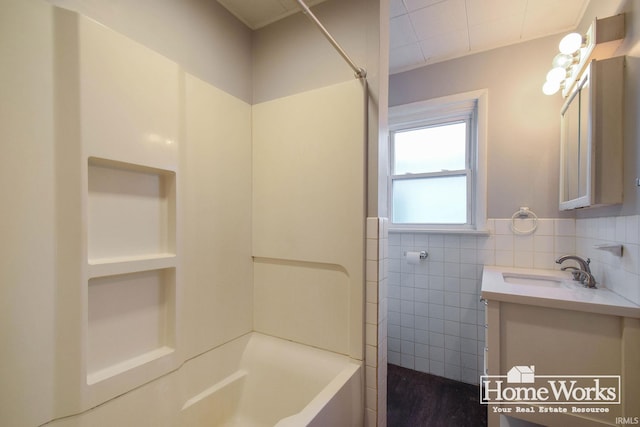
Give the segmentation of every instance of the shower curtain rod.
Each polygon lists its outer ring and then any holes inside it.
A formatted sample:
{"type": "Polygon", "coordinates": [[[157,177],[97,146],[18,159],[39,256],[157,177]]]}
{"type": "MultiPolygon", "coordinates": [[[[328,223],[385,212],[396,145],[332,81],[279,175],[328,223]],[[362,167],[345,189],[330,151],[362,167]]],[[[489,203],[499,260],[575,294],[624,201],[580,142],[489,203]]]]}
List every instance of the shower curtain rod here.
{"type": "Polygon", "coordinates": [[[366,78],[367,73],[365,69],[357,66],[351,58],[347,54],[338,43],[331,35],[328,31],[311,11],[307,5],[305,4],[303,0],[296,0],[297,2],[303,10],[304,14],[312,20],[324,35],[327,39],[353,70],[355,73],[355,78],[362,79],[366,78]]]}

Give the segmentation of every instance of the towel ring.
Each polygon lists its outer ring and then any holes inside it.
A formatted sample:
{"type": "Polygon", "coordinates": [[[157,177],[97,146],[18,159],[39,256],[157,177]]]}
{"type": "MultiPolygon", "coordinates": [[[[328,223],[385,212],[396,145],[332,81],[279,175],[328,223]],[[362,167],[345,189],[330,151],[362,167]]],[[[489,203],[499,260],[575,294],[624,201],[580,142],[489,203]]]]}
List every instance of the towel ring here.
{"type": "Polygon", "coordinates": [[[512,215],[511,222],[512,220],[511,227],[512,231],[517,234],[532,234],[537,228],[537,224],[538,218],[536,214],[527,207],[522,207],[512,215]],[[532,218],[533,220],[531,228],[523,230],[518,228],[516,225],[516,219],[525,219],[527,218],[532,218]]]}

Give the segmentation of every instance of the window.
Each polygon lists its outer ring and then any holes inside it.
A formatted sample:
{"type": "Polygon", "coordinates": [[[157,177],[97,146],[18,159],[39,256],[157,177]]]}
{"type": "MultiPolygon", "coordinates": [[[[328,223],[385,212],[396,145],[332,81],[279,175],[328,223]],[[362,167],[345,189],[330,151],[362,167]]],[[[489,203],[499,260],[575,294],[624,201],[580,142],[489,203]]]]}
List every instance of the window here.
{"type": "Polygon", "coordinates": [[[486,220],[485,136],[486,130],[486,90],[390,108],[390,156],[389,203],[392,228],[440,231],[483,232],[486,220]]]}

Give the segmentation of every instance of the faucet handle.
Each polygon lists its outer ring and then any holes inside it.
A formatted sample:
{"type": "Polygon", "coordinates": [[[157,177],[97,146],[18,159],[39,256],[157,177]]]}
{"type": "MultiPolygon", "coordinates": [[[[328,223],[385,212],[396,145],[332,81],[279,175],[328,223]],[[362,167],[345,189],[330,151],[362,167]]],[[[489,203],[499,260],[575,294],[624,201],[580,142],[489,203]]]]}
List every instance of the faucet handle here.
{"type": "Polygon", "coordinates": [[[594,289],[597,288],[597,283],[595,278],[592,273],[588,271],[579,270],[574,273],[578,273],[581,277],[581,283],[586,287],[594,289]]]}
{"type": "Polygon", "coordinates": [[[576,267],[572,266],[565,266],[560,269],[563,271],[571,270],[571,273],[574,281],[582,281],[581,276],[582,278],[582,270],[576,267]]]}

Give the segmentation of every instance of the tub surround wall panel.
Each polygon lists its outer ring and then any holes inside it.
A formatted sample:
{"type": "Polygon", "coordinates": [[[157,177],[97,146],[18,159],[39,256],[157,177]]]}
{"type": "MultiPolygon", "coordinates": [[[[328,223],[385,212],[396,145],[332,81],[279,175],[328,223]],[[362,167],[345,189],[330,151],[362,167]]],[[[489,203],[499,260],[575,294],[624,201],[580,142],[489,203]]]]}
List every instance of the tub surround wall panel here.
{"type": "Polygon", "coordinates": [[[355,80],[255,105],[253,109],[253,255],[255,259],[254,330],[322,347],[331,341],[331,350],[362,360],[362,331],[364,283],[364,193],[365,131],[364,94],[361,82],[355,80]],[[301,327],[319,321],[312,313],[320,313],[334,319],[329,325],[307,328],[301,327]],[[288,274],[293,275],[297,280],[281,281],[288,274]],[[275,305],[283,310],[270,310],[275,305]],[[318,307],[318,298],[323,302],[318,307]]]}
{"type": "Polygon", "coordinates": [[[0,175],[0,192],[3,202],[0,230],[3,241],[0,251],[0,356],[0,415],[3,425],[39,425],[51,418],[53,410],[55,348],[55,309],[52,302],[56,299],[56,249],[58,235],[56,231],[56,187],[55,146],[53,74],[54,49],[51,38],[53,30],[53,10],[49,5],[39,2],[26,2],[19,0],[3,0],[0,16],[0,55],[3,59],[0,73],[2,148],[0,175]]]}
{"type": "MultiPolygon", "coordinates": [[[[181,133],[181,91],[183,76],[179,65],[122,35],[84,16],[76,15],[77,39],[71,46],[78,48],[79,129],[79,156],[82,186],[81,201],[82,223],[75,226],[81,228],[83,254],[86,264],[80,267],[83,278],[77,290],[83,305],[81,317],[74,320],[84,325],[81,335],[76,338],[82,361],[69,376],[81,373],[82,400],[77,403],[83,411],[176,369],[181,362],[180,329],[181,258],[180,187],[179,151],[184,143],[181,133]],[[125,337],[117,337],[122,330],[129,330],[125,337]]],[[[61,311],[73,301],[61,301],[61,311]]]]}
{"type": "Polygon", "coordinates": [[[349,346],[349,324],[351,279],[341,266],[327,264],[256,258],[254,262],[254,317],[257,330],[268,331],[298,342],[302,342],[341,353],[347,353],[349,346]]]}
{"type": "Polygon", "coordinates": [[[253,314],[251,243],[251,105],[228,94],[193,76],[185,74],[185,139],[181,166],[184,173],[183,189],[184,201],[184,280],[188,285],[184,287],[184,305],[189,308],[184,313],[184,341],[187,357],[193,357],[252,330],[253,314]]]}
{"type": "Polygon", "coordinates": [[[156,426],[181,426],[179,416],[182,401],[178,400],[175,391],[180,387],[179,376],[172,374],[168,374],[143,385],[87,411],[72,416],[54,420],[43,425],[50,427],[82,427],[86,426],[99,427],[128,426],[128,425],[139,426],[151,425],[156,426]]]}
{"type": "MultiPolygon", "coordinates": [[[[8,314],[6,325],[22,324],[30,329],[3,329],[11,350],[2,354],[3,366],[12,367],[3,377],[2,421],[17,425],[185,425],[180,413],[185,403],[202,391],[191,388],[195,383],[208,387],[213,383],[194,380],[204,370],[218,371],[204,360],[196,373],[186,368],[216,347],[252,330],[251,191],[251,106],[189,74],[179,64],[87,18],[42,3],[5,1],[13,19],[3,24],[2,52],[17,61],[2,70],[2,83],[15,88],[10,120],[2,124],[8,136],[16,140],[11,160],[24,159],[22,164],[6,163],[2,169],[18,203],[15,211],[18,234],[9,232],[12,261],[2,271],[15,286],[3,288],[8,314]],[[24,254],[29,266],[16,261],[15,255],[22,253],[41,257],[37,261],[24,254]],[[30,29],[29,37],[14,37],[25,28],[30,29]],[[24,335],[39,346],[26,345],[24,335]],[[24,197],[37,188],[30,202],[24,197]],[[193,283],[184,290],[185,276],[193,283]]],[[[341,227],[327,245],[325,229],[337,226],[333,220],[317,215],[318,230],[308,248],[331,245],[326,257],[320,269],[348,277],[348,286],[330,278],[334,290],[319,289],[329,302],[327,315],[340,319],[340,351],[362,360],[362,322],[364,230],[364,97],[358,81],[337,97],[328,109],[350,125],[339,129],[354,150],[342,151],[341,172],[328,160],[324,170],[347,184],[348,192],[320,207],[326,212],[339,212],[341,227]],[[361,109],[357,120],[353,119],[354,106],[361,109]]],[[[331,142],[336,135],[325,133],[326,122],[321,117],[316,135],[331,142]]],[[[353,395],[361,402],[359,378],[355,386],[335,392],[353,395]]],[[[351,414],[355,424],[361,424],[361,412],[351,414]]],[[[336,331],[321,331],[328,338],[336,331]]],[[[315,146],[321,152],[327,143],[315,146]]]]}
{"type": "Polygon", "coordinates": [[[83,16],[79,21],[80,90],[82,110],[81,117],[81,128],[85,155],[176,171],[180,141],[180,87],[180,68],[177,64],[122,35],[83,16]]]}
{"type": "MultiPolygon", "coordinates": [[[[178,65],[84,17],[80,21],[81,92],[83,157],[89,159],[89,171],[96,172],[105,166],[116,171],[116,183],[123,180],[130,183],[133,197],[120,186],[110,193],[127,195],[111,211],[126,210],[141,221],[127,236],[126,250],[142,246],[145,253],[129,257],[120,238],[120,254],[108,249],[107,263],[116,262],[110,274],[127,273],[108,278],[122,278],[112,287],[117,296],[123,289],[133,299],[141,294],[145,304],[135,306],[128,318],[139,339],[121,354],[128,356],[109,367],[87,372],[89,404],[95,405],[178,368],[183,361],[251,330],[252,272],[250,256],[251,125],[249,105],[185,73],[178,65]],[[183,224],[189,223],[189,294],[183,291],[183,224]],[[164,271],[152,285],[121,287],[117,283],[127,283],[138,271],[152,273],[164,271]],[[158,217],[145,214],[145,206],[155,199],[158,217]],[[154,218],[158,221],[157,237],[145,232],[154,218]],[[150,335],[157,335],[157,347],[135,352],[154,340],[150,335]],[[232,190],[224,178],[238,174],[232,190]],[[149,184],[158,186],[158,191],[142,191],[149,184]],[[120,104],[128,106],[123,111],[114,112],[120,104]],[[137,180],[129,179],[136,174],[147,176],[137,180]],[[224,232],[213,227],[225,223],[224,232]],[[136,295],[137,288],[150,290],[136,295]],[[202,329],[202,321],[213,326],[202,329]],[[145,205],[133,203],[140,198],[145,205]]],[[[87,339],[89,343],[88,366],[96,365],[89,358],[102,346],[108,345],[104,319],[111,316],[115,325],[122,324],[122,305],[105,303],[94,298],[89,299],[87,339]],[[104,307],[113,308],[105,317],[104,307]],[[98,317],[91,311],[100,308],[98,317]]],[[[90,256],[88,276],[101,281],[95,265],[105,263],[90,256]]],[[[89,223],[101,217],[100,210],[88,209],[89,223]]],[[[88,234],[89,248],[94,246],[91,227],[88,234]]],[[[115,235],[119,224],[110,220],[115,235]]],[[[118,299],[107,296],[106,302],[118,299]]]]}
{"type": "Polygon", "coordinates": [[[78,14],[55,7],[53,13],[55,50],[54,73],[55,80],[53,88],[55,96],[54,113],[56,130],[55,145],[56,191],[56,264],[56,298],[52,303],[56,309],[55,338],[56,344],[55,363],[55,415],[79,412],[79,403],[83,400],[83,385],[86,380],[81,369],[84,363],[84,349],[78,338],[85,334],[86,323],[80,320],[85,315],[86,301],[80,287],[86,276],[86,231],[81,225],[86,221],[84,199],[87,189],[84,165],[81,155],[82,149],[80,118],[81,110],[78,26],[78,14]]]}
{"type": "Polygon", "coordinates": [[[10,293],[2,300],[21,310],[7,309],[6,336],[9,352],[2,354],[3,366],[12,367],[3,377],[2,422],[14,425],[115,425],[134,424],[177,425],[181,393],[178,382],[183,362],[252,330],[251,195],[251,106],[185,73],[179,65],[83,16],[42,3],[6,3],[14,19],[4,25],[2,52],[17,60],[4,69],[1,81],[23,89],[12,103],[12,120],[2,124],[9,138],[15,139],[13,161],[25,159],[16,170],[9,162],[1,170],[15,174],[10,179],[20,213],[20,239],[7,231],[13,258],[29,247],[28,267],[14,258],[5,270],[10,293]],[[192,220],[188,249],[192,291],[183,298],[182,283],[183,224],[192,220]],[[21,30],[36,25],[29,37],[15,37],[15,23],[21,30]],[[226,180],[230,174],[239,174],[232,189],[226,180]],[[22,346],[25,336],[38,347],[22,346]],[[22,301],[20,289],[29,292],[29,300],[22,301]],[[17,48],[31,53],[20,58],[17,48]],[[24,197],[37,189],[30,202],[24,197]],[[13,333],[23,337],[13,344],[13,333]],[[182,316],[184,304],[191,316],[182,316]],[[102,404],[120,395],[127,397],[102,404]],[[28,331],[14,327],[23,323],[28,331]],[[222,231],[212,226],[224,223],[222,231]],[[202,321],[213,326],[202,329],[202,321]]]}

